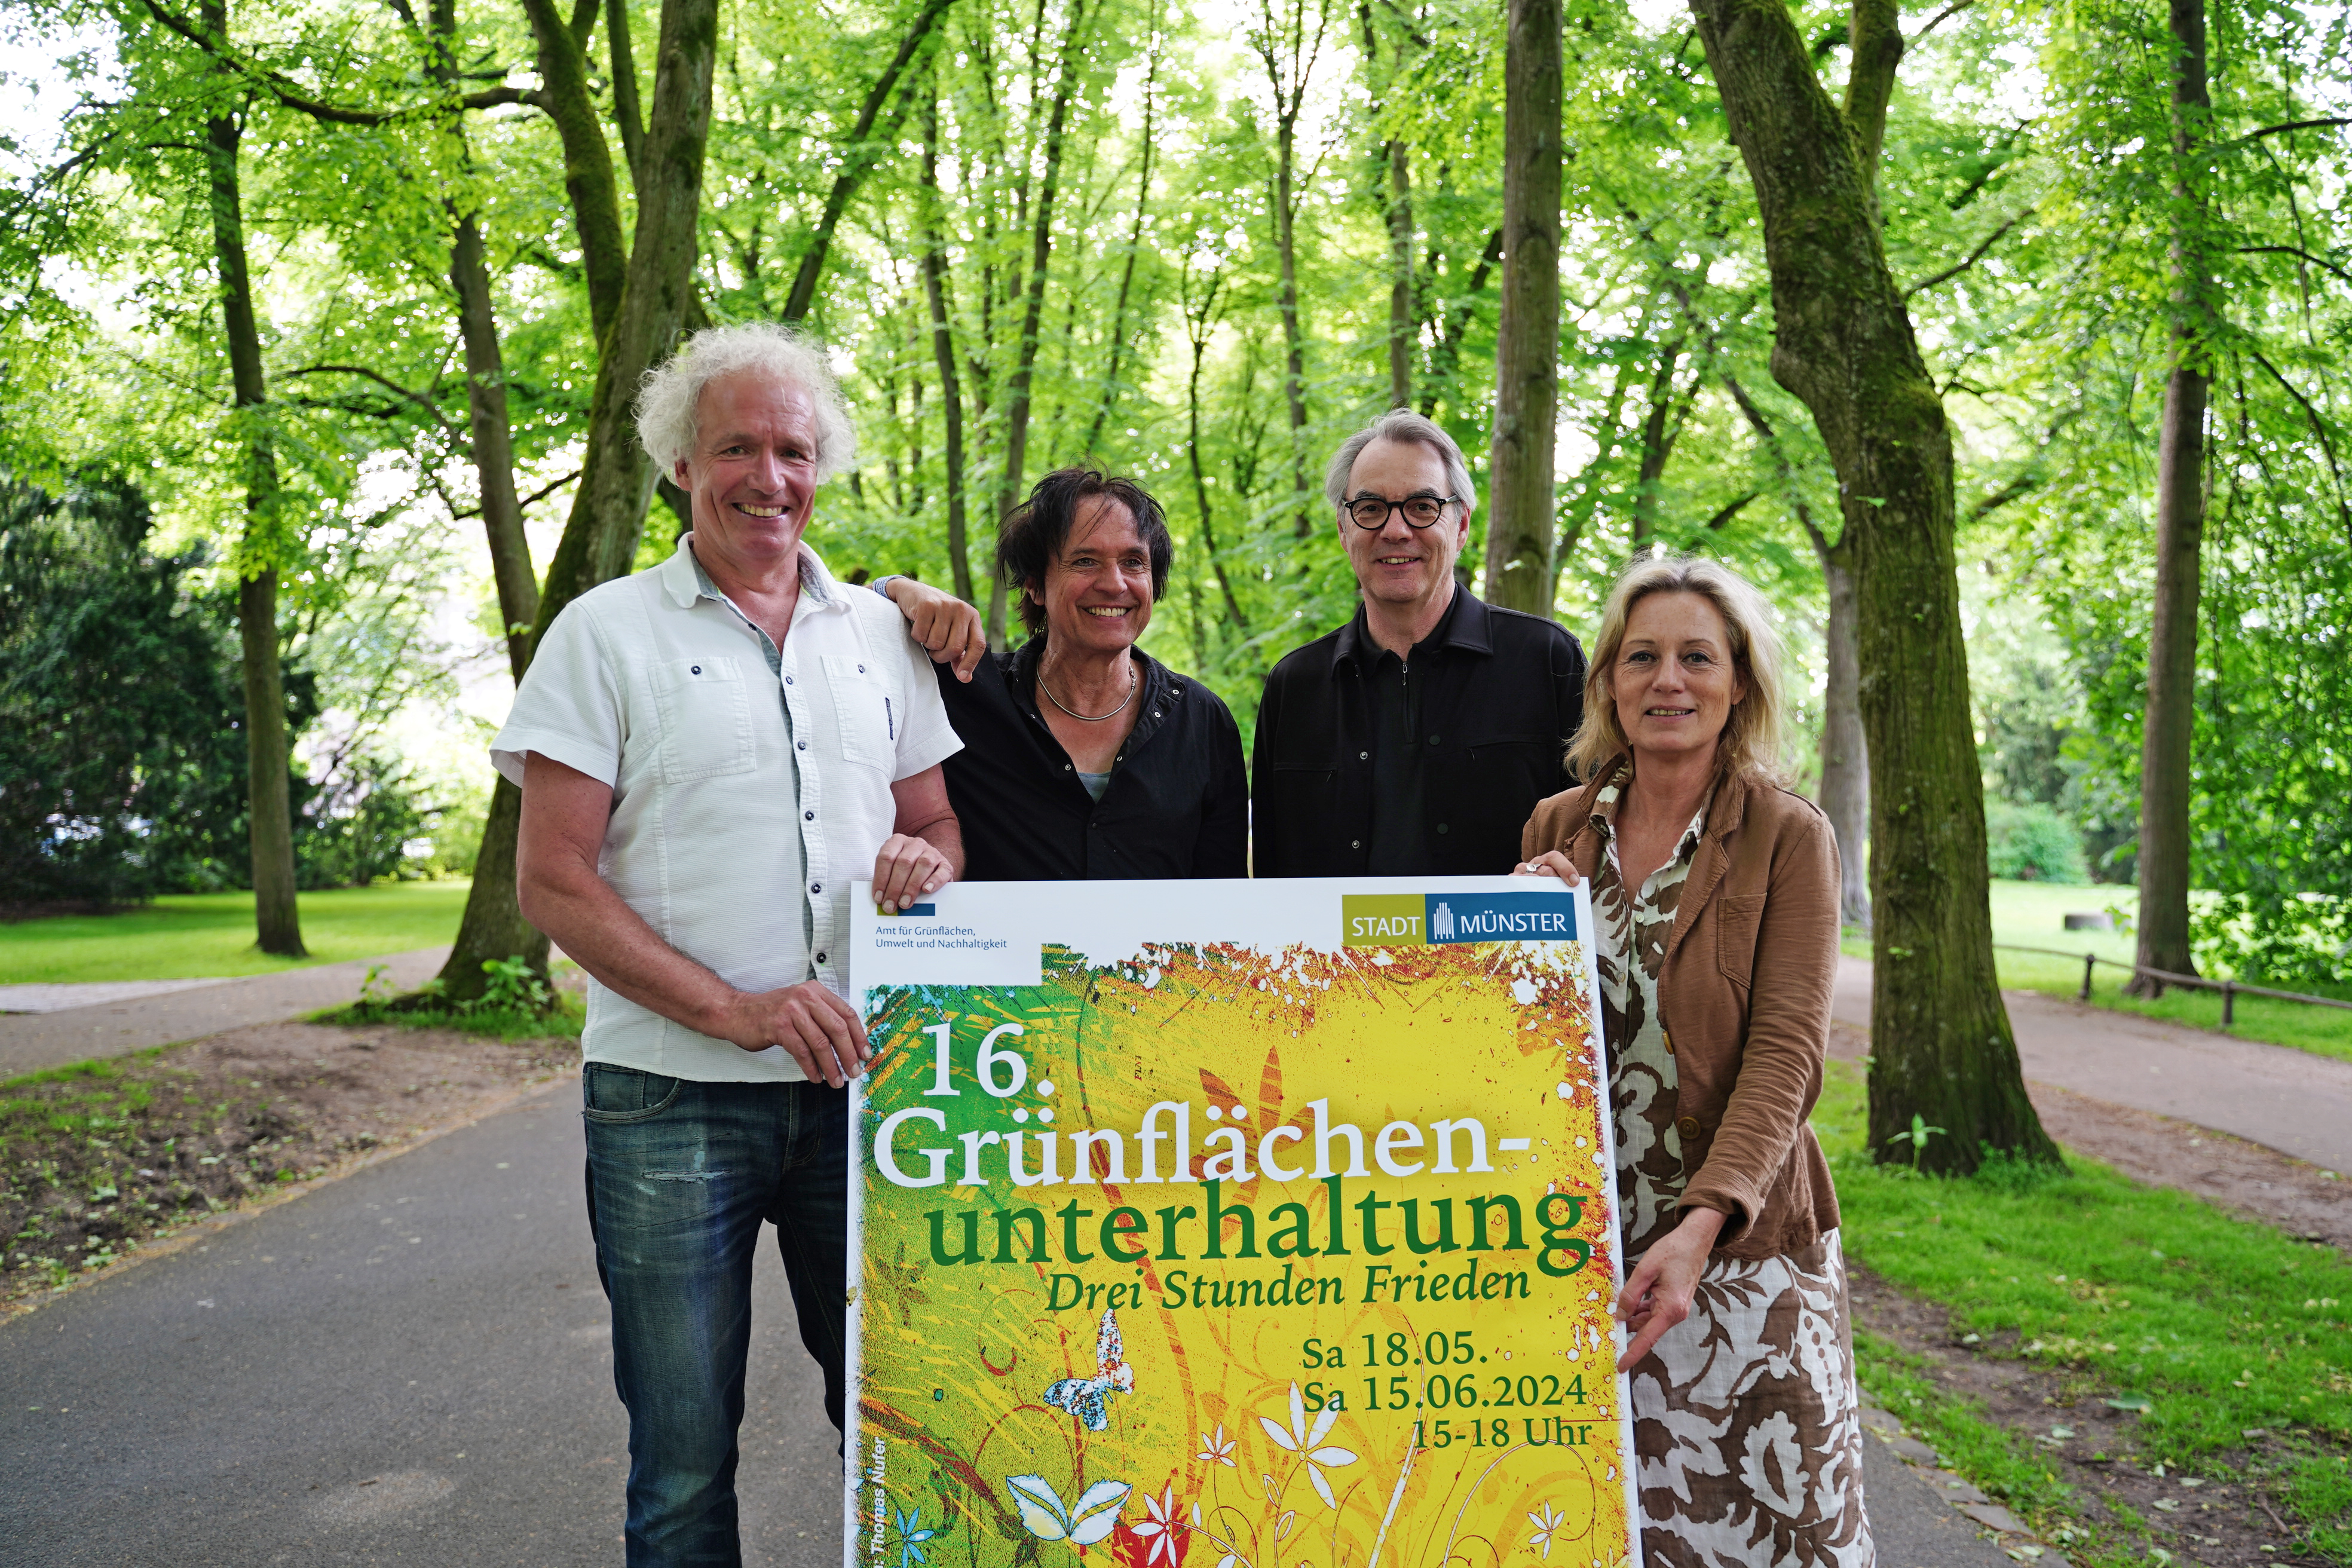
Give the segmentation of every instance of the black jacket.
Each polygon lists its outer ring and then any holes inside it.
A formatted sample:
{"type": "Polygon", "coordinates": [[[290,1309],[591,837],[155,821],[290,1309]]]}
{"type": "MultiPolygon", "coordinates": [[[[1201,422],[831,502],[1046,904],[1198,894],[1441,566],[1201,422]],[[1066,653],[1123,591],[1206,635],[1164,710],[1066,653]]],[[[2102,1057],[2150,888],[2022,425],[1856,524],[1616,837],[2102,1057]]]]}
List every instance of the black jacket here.
{"type": "MultiPolygon", "coordinates": [[[[1550,620],[1492,607],[1457,588],[1457,604],[1412,663],[1429,749],[1423,767],[1423,872],[1434,875],[1507,875],[1517,859],[1521,829],[1538,802],[1571,785],[1562,760],[1567,741],[1580,722],[1586,659],[1576,639],[1550,620]]],[[[1398,875],[1400,868],[1372,864],[1372,701],[1366,686],[1383,650],[1370,639],[1361,607],[1348,625],[1286,655],[1266,678],[1254,747],[1255,873],[1261,877],[1398,875]]]]}
{"type": "Polygon", "coordinates": [[[936,671],[949,717],[964,747],[943,764],[950,801],[961,821],[968,881],[1242,878],[1246,872],[1247,779],[1236,723],[1220,698],[1136,649],[1142,684],[1135,698],[1142,709],[1097,804],[1039,712],[1034,676],[1045,641],[1040,637],[1012,651],[984,657],[968,685],[943,666],[936,671]]]}

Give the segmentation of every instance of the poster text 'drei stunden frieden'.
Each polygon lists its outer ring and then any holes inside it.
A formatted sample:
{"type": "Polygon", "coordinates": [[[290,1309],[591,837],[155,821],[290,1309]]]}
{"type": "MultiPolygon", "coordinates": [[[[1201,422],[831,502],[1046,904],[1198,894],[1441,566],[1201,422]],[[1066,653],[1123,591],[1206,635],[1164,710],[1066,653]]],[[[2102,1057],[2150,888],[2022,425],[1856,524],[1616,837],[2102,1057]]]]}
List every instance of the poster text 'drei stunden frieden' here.
{"type": "Polygon", "coordinates": [[[1450,1561],[1612,1567],[1639,1561],[1629,1523],[1631,1436],[1608,1317],[1617,1285],[1610,1138],[1584,896],[1547,881],[1480,879],[972,885],[890,917],[861,900],[853,968],[877,1059],[854,1097],[852,1373],[845,1568],[1074,1568],[1085,1555],[1137,1568],[1440,1568],[1450,1561]]]}

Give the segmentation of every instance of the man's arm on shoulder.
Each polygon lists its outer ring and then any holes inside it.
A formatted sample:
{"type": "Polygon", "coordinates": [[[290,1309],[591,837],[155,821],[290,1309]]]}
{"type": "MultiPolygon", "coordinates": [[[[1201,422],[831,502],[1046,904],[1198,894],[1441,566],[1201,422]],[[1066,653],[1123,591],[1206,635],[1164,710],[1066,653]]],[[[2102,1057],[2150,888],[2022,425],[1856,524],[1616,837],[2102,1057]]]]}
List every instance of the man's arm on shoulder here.
{"type": "Polygon", "coordinates": [[[596,869],[612,809],[611,785],[536,752],[527,753],[517,858],[517,886],[521,912],[575,962],[612,991],[694,1030],[753,1051],[782,1044],[810,1077],[838,1086],[861,1070],[870,1053],[856,1013],[816,981],[760,994],[740,992],[662,940],[596,869]]]}
{"type": "Polygon", "coordinates": [[[874,898],[883,911],[892,913],[961,877],[965,861],[960,823],[950,801],[942,765],[935,765],[891,784],[897,812],[893,833],[877,852],[874,879],[874,898]]]}
{"type": "Polygon", "coordinates": [[[905,576],[891,576],[878,592],[898,608],[908,623],[910,634],[936,663],[951,667],[958,680],[968,683],[988,649],[980,611],[962,599],[905,576]]]}

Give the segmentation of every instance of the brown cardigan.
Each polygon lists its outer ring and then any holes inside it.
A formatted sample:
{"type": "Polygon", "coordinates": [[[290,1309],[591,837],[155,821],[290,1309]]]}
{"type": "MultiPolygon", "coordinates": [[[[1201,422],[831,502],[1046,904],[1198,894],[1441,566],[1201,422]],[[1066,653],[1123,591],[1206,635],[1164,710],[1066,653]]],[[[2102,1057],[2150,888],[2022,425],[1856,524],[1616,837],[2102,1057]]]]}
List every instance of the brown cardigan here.
{"type": "MultiPolygon", "coordinates": [[[[1689,1178],[1680,1206],[1716,1209],[1729,1215],[1715,1247],[1722,1255],[1754,1260],[1806,1246],[1840,1223],[1830,1172],[1807,1120],[1821,1090],[1839,943],[1839,867],[1832,833],[1822,813],[1802,798],[1768,784],[1731,780],[1717,789],[1681,899],[1659,979],[1660,1018],[1676,1063],[1678,1127],[1689,1178]]],[[[1522,834],[1523,859],[1557,848],[1589,879],[1604,849],[1590,820],[1593,795],[1624,766],[1622,758],[1591,783],[1541,801],[1522,834]]]]}

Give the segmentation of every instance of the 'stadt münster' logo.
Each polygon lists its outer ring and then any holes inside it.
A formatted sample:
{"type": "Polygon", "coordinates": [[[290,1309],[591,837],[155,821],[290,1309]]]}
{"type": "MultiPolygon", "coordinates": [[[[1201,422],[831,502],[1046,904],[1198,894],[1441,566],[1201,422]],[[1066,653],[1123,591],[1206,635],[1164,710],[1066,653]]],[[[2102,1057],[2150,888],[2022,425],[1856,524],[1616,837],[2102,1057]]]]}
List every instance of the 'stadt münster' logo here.
{"type": "Polygon", "coordinates": [[[1569,941],[1576,938],[1573,901],[1557,892],[1414,895],[1342,895],[1343,944],[1349,947],[1421,945],[1499,941],[1569,941]]]}

